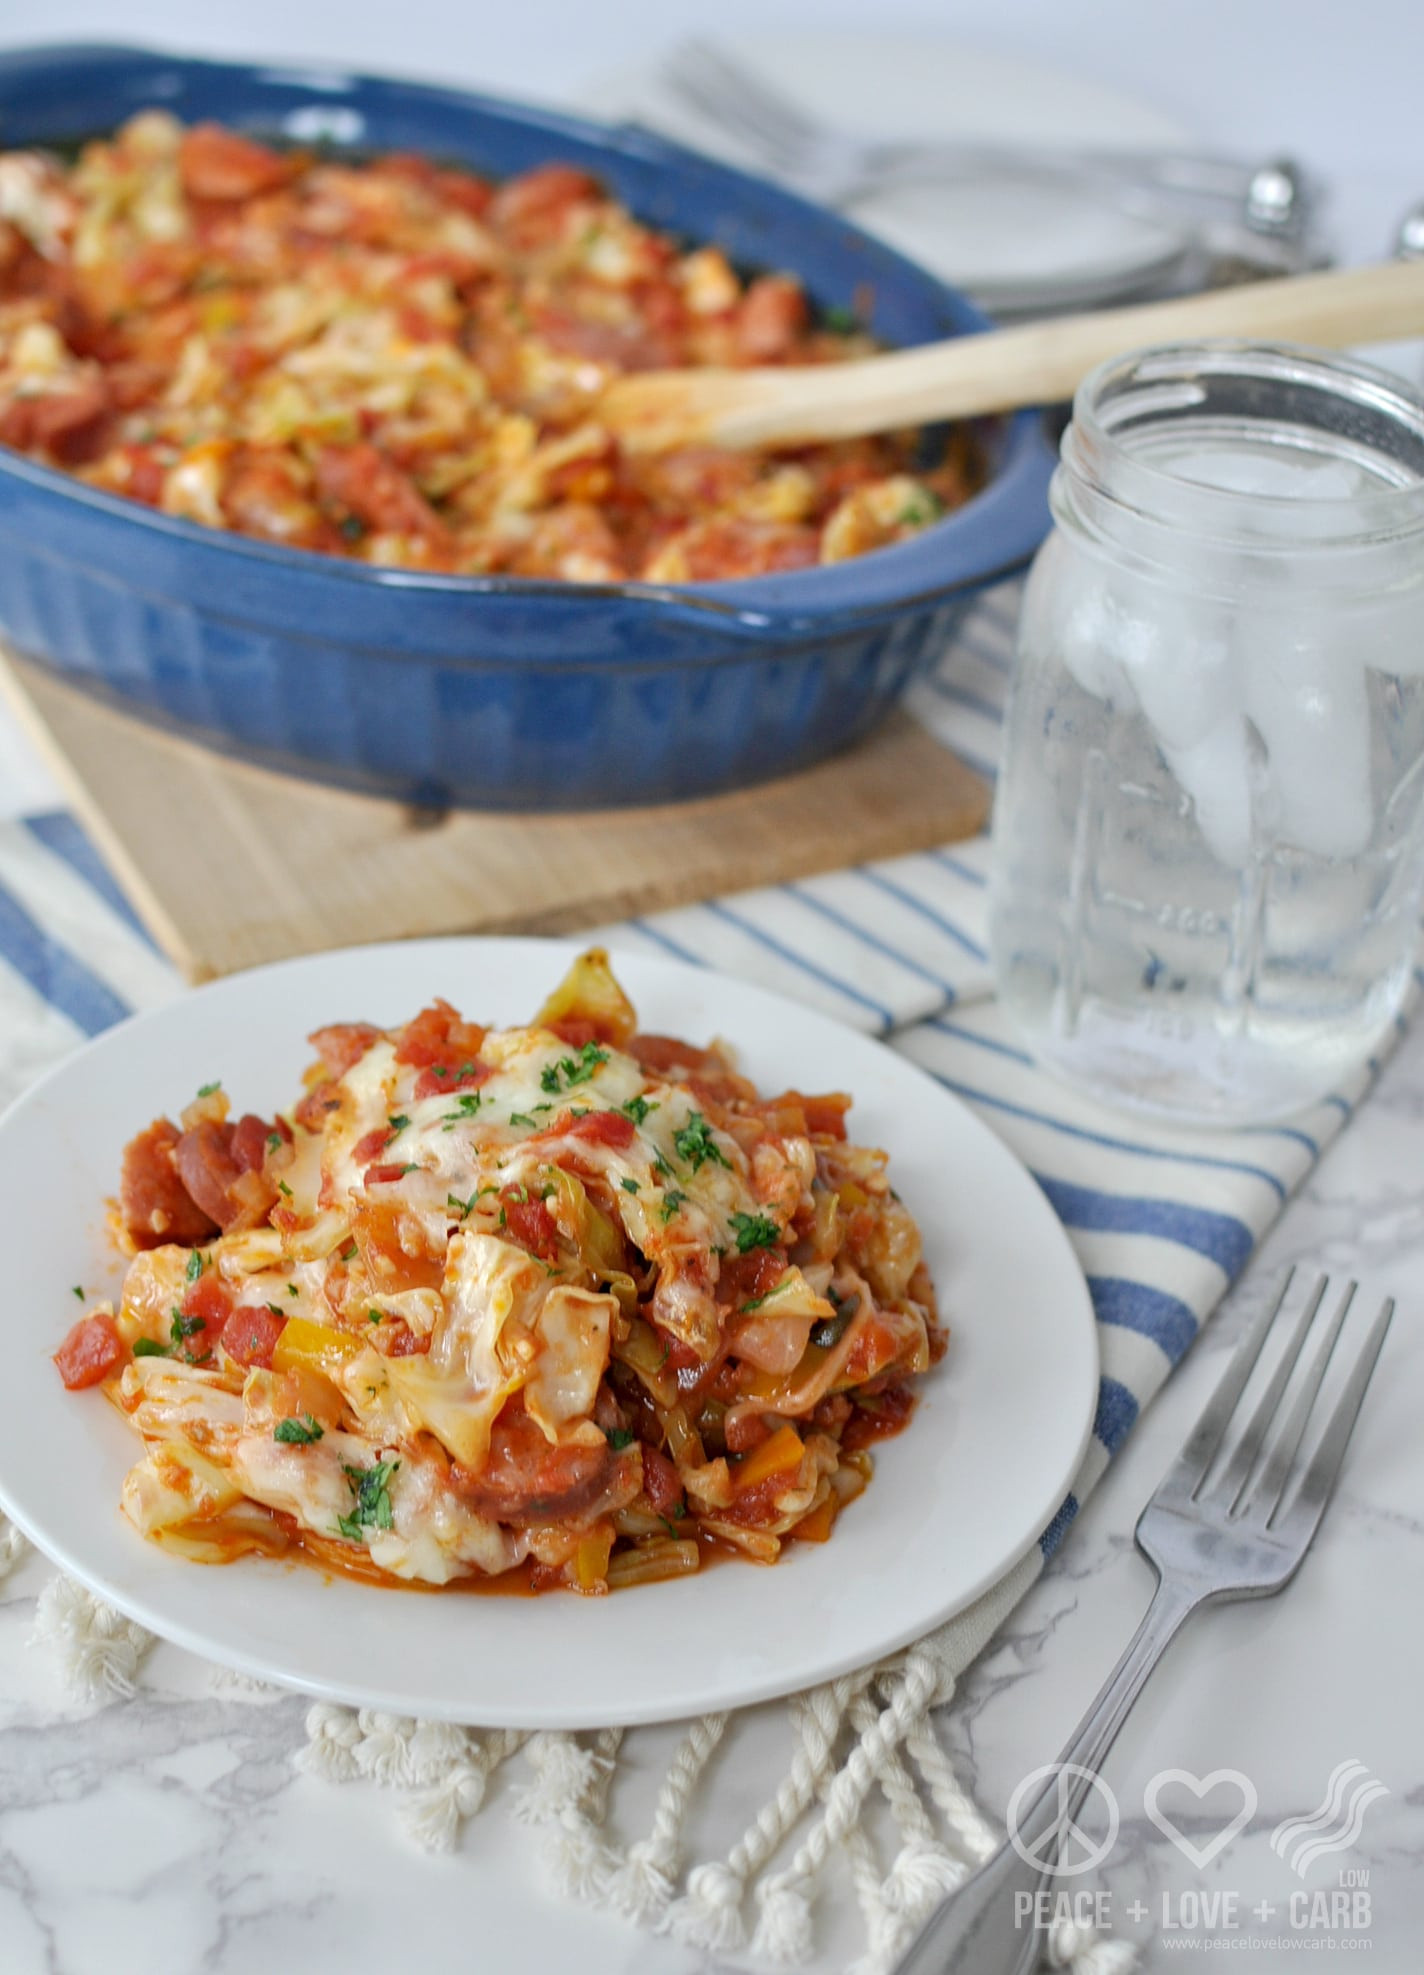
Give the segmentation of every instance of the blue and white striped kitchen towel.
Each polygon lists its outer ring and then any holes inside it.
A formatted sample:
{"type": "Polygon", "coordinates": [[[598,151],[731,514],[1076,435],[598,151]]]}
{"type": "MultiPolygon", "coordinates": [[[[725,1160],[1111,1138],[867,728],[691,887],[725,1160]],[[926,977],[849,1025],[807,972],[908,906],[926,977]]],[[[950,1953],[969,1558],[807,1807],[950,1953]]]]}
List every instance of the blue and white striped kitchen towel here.
{"type": "MultiPolygon", "coordinates": [[[[986,838],[729,897],[602,929],[613,947],[669,954],[749,978],[881,1036],[970,1104],[1028,1166],[1065,1224],[1087,1275],[1097,1313],[1103,1377],[1094,1438],[1073,1492],[1042,1541],[1047,1556],[1133,1425],[1370,1081],[1370,1070],[1291,1127],[1190,1137],[1115,1118],[1045,1078],[1007,1032],[990,993],[985,941],[986,838]]],[[[0,825],[0,1104],[88,1036],[182,991],[72,815],[57,812],[0,825]]],[[[918,690],[913,709],[929,727],[985,773],[993,773],[1018,591],[1010,587],[984,598],[935,675],[918,690]]]]}

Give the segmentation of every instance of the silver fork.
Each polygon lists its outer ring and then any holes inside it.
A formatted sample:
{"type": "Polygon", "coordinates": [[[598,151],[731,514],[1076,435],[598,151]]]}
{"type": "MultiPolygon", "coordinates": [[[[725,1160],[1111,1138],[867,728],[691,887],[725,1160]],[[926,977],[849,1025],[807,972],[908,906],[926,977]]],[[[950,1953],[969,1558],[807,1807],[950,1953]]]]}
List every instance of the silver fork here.
{"type": "Polygon", "coordinates": [[[1388,1298],[1355,1353],[1337,1398],[1306,1459],[1298,1459],[1357,1287],[1350,1281],[1334,1303],[1330,1280],[1319,1276],[1293,1326],[1284,1315],[1295,1271],[1290,1272],[1278,1297],[1246,1335],[1181,1453],[1141,1514],[1135,1539],[1158,1573],[1158,1587],[1138,1630],[1039,1793],[1014,1817],[1014,1836],[934,1914],[896,1968],[901,1975],[1024,1975],[1045,1943],[1042,1929],[1020,1919],[1052,1874],[1064,1836],[1076,1831],[1076,1818],[1123,1722],[1166,1646],[1189,1615],[1203,1605],[1275,1595],[1293,1579],[1321,1521],[1395,1306],[1388,1298]],[[1279,1329],[1287,1336],[1258,1398],[1248,1406],[1243,1396],[1268,1338],[1279,1329]],[[1320,1341],[1290,1394],[1292,1375],[1324,1305],[1320,1341]]]}
{"type": "Polygon", "coordinates": [[[1163,151],[1005,145],[976,139],[903,143],[856,137],[821,123],[754,72],[712,42],[692,40],[676,46],[661,65],[661,77],[670,89],[705,120],[723,129],[764,166],[809,195],[836,206],[878,187],[902,181],[1000,171],[1085,181],[1113,202],[1147,214],[1167,212],[1201,221],[1235,219],[1251,233],[1284,241],[1303,236],[1315,201],[1305,174],[1293,160],[1279,158],[1250,163],[1228,157],[1163,151]]]}

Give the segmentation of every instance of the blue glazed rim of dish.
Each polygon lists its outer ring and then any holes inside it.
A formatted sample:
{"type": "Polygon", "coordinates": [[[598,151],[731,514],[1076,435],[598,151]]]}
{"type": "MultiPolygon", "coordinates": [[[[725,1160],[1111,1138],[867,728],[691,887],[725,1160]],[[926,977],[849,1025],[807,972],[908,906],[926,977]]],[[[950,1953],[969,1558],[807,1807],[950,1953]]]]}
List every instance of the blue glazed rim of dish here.
{"type": "MultiPolygon", "coordinates": [[[[182,519],[89,486],[59,470],[0,449],[0,477],[99,522],[121,523],[181,551],[214,553],[289,578],[339,582],[359,591],[424,599],[642,603],[739,642],[809,639],[926,609],[1004,578],[1025,566],[1048,530],[1047,485],[1057,458],[1038,410],[1024,410],[1002,422],[987,484],[961,506],[907,542],[838,563],[774,575],[674,586],[641,583],[581,584],[499,575],[433,574],[289,549],[182,519]]],[[[42,44],[0,51],[0,144],[74,142],[96,132],[91,117],[67,107],[100,89],[109,105],[108,129],[142,107],[162,107],[195,88],[200,97],[220,98],[224,87],[312,98],[332,109],[421,109],[522,127],[532,136],[616,163],[658,168],[785,219],[835,224],[840,246],[862,257],[866,282],[879,277],[936,310],[949,334],[977,333],[994,326],[967,298],[838,214],[634,124],[606,125],[568,112],[436,84],[368,76],[316,65],[228,62],[122,44],[42,44]]],[[[239,128],[272,131],[249,113],[235,118],[239,128]]],[[[221,101],[208,101],[202,113],[220,115],[221,101]]],[[[453,651],[441,663],[462,663],[453,651]]]]}

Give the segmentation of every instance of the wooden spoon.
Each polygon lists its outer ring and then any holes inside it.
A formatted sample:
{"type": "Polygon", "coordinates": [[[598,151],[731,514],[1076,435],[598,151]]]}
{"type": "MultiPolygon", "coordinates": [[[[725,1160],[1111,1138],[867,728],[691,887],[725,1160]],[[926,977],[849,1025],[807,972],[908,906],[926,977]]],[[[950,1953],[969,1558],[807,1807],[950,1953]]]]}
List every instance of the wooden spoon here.
{"type": "Polygon", "coordinates": [[[1334,348],[1424,334],[1424,259],[1270,280],[1142,305],[1046,320],[838,364],[750,369],[701,369],[634,374],[614,380],[603,395],[598,415],[630,451],[657,452],[695,444],[738,449],[838,439],[1068,399],[1089,370],[1103,360],[1143,346],[1219,337],[1293,341],[1334,348]]]}

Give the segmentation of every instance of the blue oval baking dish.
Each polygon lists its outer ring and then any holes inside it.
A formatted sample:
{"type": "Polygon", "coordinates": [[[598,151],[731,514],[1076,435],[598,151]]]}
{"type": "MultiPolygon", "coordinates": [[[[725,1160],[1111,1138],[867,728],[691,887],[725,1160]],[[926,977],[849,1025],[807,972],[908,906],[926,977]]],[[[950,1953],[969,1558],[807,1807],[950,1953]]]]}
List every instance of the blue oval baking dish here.
{"type": "MultiPolygon", "coordinates": [[[[723,791],[803,768],[863,736],[941,652],[972,592],[1024,563],[1046,531],[1051,452],[1036,414],[1024,412],[988,434],[991,476],[978,496],[912,541],[855,560],[777,576],[668,588],[429,576],[274,547],[159,514],[0,451],[0,636],[68,681],[146,718],[263,764],[418,802],[516,809],[605,807],[666,801],[723,791]]],[[[0,146],[59,143],[112,128],[143,106],[163,106],[186,121],[211,118],[269,137],[435,153],[503,178],[555,157],[587,166],[642,219],[690,239],[716,241],[740,265],[793,270],[822,308],[873,296],[870,328],[886,345],[911,345],[986,326],[964,298],[832,213],[649,134],[435,87],[307,69],[211,62],[128,48],[62,45],[0,54],[0,146]]]]}

